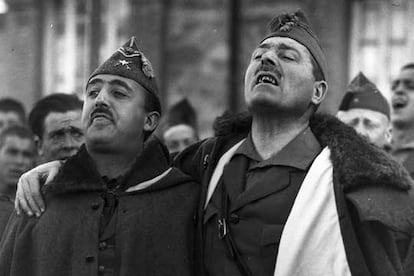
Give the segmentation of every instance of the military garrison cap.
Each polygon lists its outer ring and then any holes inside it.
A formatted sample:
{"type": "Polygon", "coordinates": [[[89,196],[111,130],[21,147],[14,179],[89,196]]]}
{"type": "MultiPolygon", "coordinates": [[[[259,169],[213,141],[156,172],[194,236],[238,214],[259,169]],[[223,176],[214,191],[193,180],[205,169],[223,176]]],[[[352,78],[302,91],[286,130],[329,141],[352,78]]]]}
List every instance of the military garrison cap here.
{"type": "Polygon", "coordinates": [[[167,123],[170,127],[171,126],[182,124],[190,125],[193,129],[197,129],[197,115],[193,107],[187,98],[183,98],[183,99],[176,103],[177,104],[172,105],[168,113],[167,119],[167,123]]]}
{"type": "Polygon", "coordinates": [[[374,83],[372,83],[361,71],[351,82],[346,89],[346,93],[340,105],[339,110],[346,111],[354,108],[367,109],[379,112],[385,115],[390,119],[390,108],[389,104],[384,96],[383,96],[374,83]]]}
{"type": "Polygon", "coordinates": [[[157,101],[155,111],[158,111],[161,115],[161,107],[158,94],[158,89],[152,66],[150,62],[138,47],[135,37],[131,37],[127,42],[116,51],[113,55],[97,68],[95,70],[90,76],[88,81],[95,76],[101,74],[105,74],[116,75],[134,80],[145,88],[150,93],[154,95],[157,101]]]}
{"type": "Polygon", "coordinates": [[[318,64],[322,72],[323,76],[326,81],[327,77],[327,66],[324,54],[322,49],[318,38],[312,29],[307,19],[302,11],[299,10],[293,13],[285,13],[277,16],[273,18],[269,24],[269,29],[270,33],[266,35],[262,42],[266,39],[272,37],[287,37],[295,40],[306,47],[309,51],[318,64]]]}

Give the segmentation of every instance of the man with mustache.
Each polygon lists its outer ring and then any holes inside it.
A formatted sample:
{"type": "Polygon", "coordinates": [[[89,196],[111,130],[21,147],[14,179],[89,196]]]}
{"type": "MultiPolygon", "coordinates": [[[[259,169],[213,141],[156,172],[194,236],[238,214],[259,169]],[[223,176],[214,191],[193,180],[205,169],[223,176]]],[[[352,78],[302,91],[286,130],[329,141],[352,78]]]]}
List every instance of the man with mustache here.
{"type": "MultiPolygon", "coordinates": [[[[217,136],[192,145],[177,156],[176,165],[199,181],[201,185],[201,198],[197,215],[197,243],[196,258],[198,271],[196,275],[275,275],[282,276],[299,275],[303,276],[336,275],[404,275],[392,236],[391,231],[414,233],[414,203],[409,194],[411,190],[411,180],[407,172],[396,162],[388,158],[384,152],[360,137],[353,129],[331,116],[315,115],[316,110],[327,92],[326,74],[327,70],[322,49],[317,38],[301,12],[278,16],[272,20],[269,32],[254,50],[245,75],[245,98],[249,114],[219,119],[215,126],[217,136]]],[[[40,174],[56,168],[56,164],[49,164],[26,175],[19,188],[20,206],[27,210],[29,206],[37,211],[41,202],[39,193],[27,191],[28,182],[37,183],[40,174]]]]}
{"type": "Polygon", "coordinates": [[[47,205],[47,211],[39,218],[12,215],[0,245],[0,275],[24,276],[29,275],[49,276],[80,275],[191,275],[193,224],[198,187],[191,179],[176,168],[171,168],[168,151],[152,133],[157,127],[161,111],[156,82],[150,62],[138,48],[134,36],[122,47],[92,73],[86,85],[81,121],[86,140],[78,152],[64,163],[52,183],[42,189],[47,205]]]}

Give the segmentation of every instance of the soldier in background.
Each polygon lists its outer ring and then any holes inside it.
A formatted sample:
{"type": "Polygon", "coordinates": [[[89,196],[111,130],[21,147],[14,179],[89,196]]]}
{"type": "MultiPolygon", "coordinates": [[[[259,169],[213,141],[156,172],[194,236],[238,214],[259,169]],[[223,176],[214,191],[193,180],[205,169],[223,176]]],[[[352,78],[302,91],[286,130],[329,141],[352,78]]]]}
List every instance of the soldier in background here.
{"type": "Polygon", "coordinates": [[[14,199],[16,189],[16,185],[20,176],[34,166],[36,157],[36,152],[34,142],[34,138],[30,130],[22,126],[15,125],[5,128],[0,134],[0,194],[9,197],[10,199],[14,199]]]}
{"type": "Polygon", "coordinates": [[[361,71],[351,82],[348,86],[345,94],[338,111],[337,116],[340,120],[354,128],[358,133],[368,138],[373,143],[379,147],[388,150],[390,149],[391,135],[390,107],[386,99],[377,88],[375,84],[370,81],[361,71]]]}
{"type": "Polygon", "coordinates": [[[391,100],[392,106],[392,126],[393,130],[392,141],[392,155],[404,165],[410,173],[413,178],[414,176],[414,63],[410,63],[402,67],[396,79],[392,83],[391,90],[392,88],[392,96],[391,100]]]}
{"type": "Polygon", "coordinates": [[[34,166],[36,157],[36,152],[33,135],[29,129],[25,127],[17,125],[13,125],[4,129],[0,134],[0,238],[4,228],[13,209],[13,204],[18,180],[20,176],[34,166]]]}
{"type": "Polygon", "coordinates": [[[39,100],[34,106],[30,112],[29,117],[29,124],[35,136],[37,148],[40,160],[38,160],[42,163],[54,160],[64,160],[76,153],[84,141],[84,137],[81,125],[81,120],[82,102],[74,95],[60,93],[56,93],[47,96],[39,100]]]}
{"type": "Polygon", "coordinates": [[[171,154],[174,156],[185,148],[199,140],[197,122],[197,115],[194,109],[186,97],[180,101],[173,105],[166,116],[166,121],[163,132],[162,136],[165,143],[171,154]]]}
{"type": "Polygon", "coordinates": [[[25,110],[22,103],[15,99],[9,98],[2,98],[4,99],[0,99],[0,131],[7,127],[11,125],[23,125],[26,123],[26,119],[25,110]]]}

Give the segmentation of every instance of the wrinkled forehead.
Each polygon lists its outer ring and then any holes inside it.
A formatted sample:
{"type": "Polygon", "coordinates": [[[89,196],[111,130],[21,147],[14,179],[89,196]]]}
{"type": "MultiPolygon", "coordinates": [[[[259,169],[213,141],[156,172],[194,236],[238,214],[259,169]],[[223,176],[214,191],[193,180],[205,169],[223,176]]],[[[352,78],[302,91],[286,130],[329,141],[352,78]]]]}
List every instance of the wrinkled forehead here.
{"type": "Polygon", "coordinates": [[[291,38],[285,37],[269,37],[261,42],[257,47],[257,48],[261,48],[270,49],[270,48],[277,49],[290,49],[298,51],[299,53],[303,53],[309,56],[310,56],[310,53],[308,49],[303,45],[297,41],[291,38]]]}
{"type": "Polygon", "coordinates": [[[49,113],[47,117],[45,118],[43,126],[43,132],[46,133],[59,130],[67,130],[73,128],[78,128],[79,130],[81,123],[81,110],[68,110],[70,111],[62,112],[53,112],[49,113]]]}
{"type": "Polygon", "coordinates": [[[136,81],[132,79],[116,75],[106,74],[98,74],[90,79],[87,84],[86,87],[86,91],[91,87],[95,85],[101,85],[105,83],[107,83],[112,86],[116,86],[123,87],[128,90],[132,92],[133,91],[139,92],[146,93],[147,89],[141,85],[141,84],[136,81]]]}

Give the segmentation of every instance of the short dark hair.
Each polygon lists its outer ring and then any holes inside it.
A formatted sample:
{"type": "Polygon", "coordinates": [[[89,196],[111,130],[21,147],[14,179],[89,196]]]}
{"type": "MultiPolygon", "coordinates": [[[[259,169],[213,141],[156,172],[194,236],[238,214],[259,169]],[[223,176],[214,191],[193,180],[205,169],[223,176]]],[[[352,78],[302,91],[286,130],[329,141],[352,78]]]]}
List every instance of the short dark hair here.
{"type": "Polygon", "coordinates": [[[2,148],[7,137],[10,136],[15,136],[19,137],[23,139],[29,139],[33,141],[34,143],[34,138],[33,134],[29,128],[25,126],[17,125],[13,125],[6,128],[1,132],[0,133],[0,148],[2,148]]]}
{"type": "Polygon", "coordinates": [[[408,63],[404,65],[401,69],[401,70],[410,69],[414,69],[414,62],[410,62],[412,63],[408,63]]]}
{"type": "Polygon", "coordinates": [[[4,99],[0,99],[0,112],[13,112],[17,114],[23,124],[26,123],[26,114],[25,109],[22,103],[19,101],[15,99],[11,98],[2,98],[4,99]]]}
{"type": "Polygon", "coordinates": [[[321,68],[314,57],[313,56],[309,51],[310,56],[310,60],[313,68],[312,72],[314,77],[315,81],[320,81],[325,80],[325,78],[322,72],[321,68]]]}
{"type": "Polygon", "coordinates": [[[54,93],[43,98],[38,101],[35,105],[30,112],[29,117],[29,125],[33,133],[42,139],[44,128],[44,122],[47,116],[52,112],[63,113],[74,110],[82,110],[83,103],[76,95],[70,94],[58,93],[54,93]]]}

